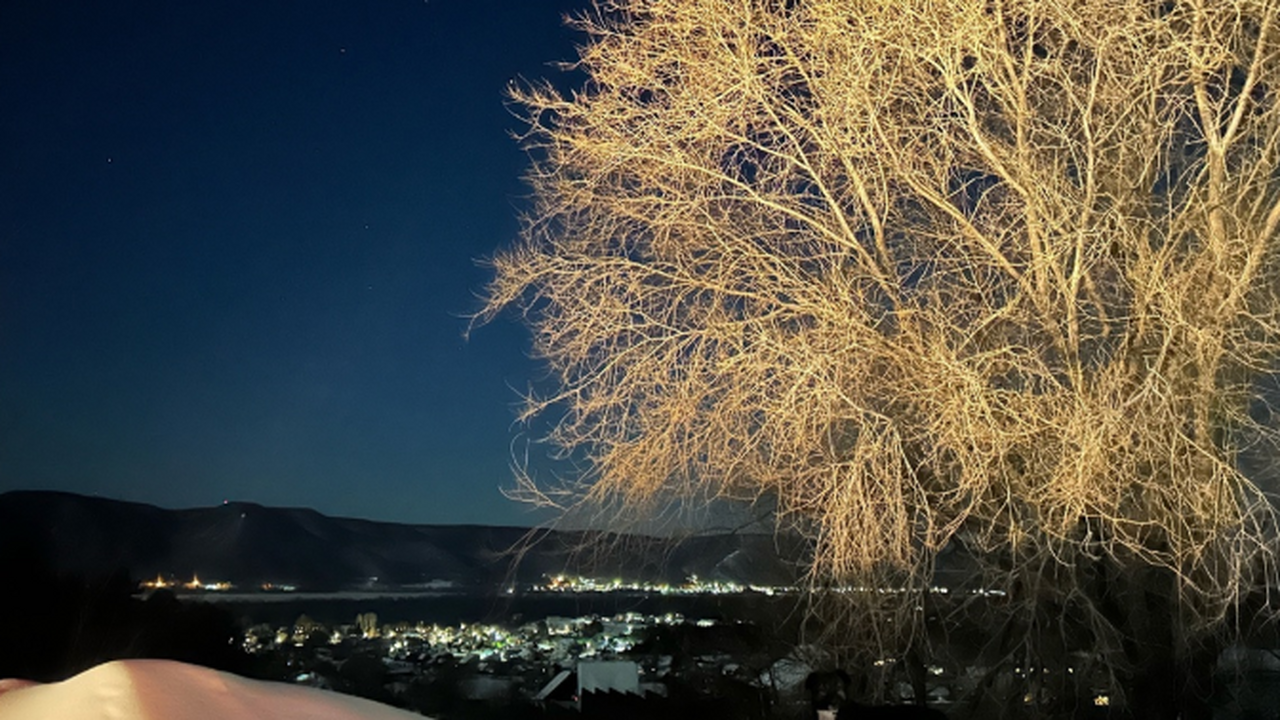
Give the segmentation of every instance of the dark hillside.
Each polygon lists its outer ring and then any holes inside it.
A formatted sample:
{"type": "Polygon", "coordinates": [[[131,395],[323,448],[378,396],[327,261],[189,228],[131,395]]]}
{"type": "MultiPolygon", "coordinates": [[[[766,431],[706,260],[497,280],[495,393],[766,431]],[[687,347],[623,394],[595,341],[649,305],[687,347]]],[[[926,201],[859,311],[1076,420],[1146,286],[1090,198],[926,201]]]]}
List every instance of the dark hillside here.
{"type": "Polygon", "coordinates": [[[407,525],[328,517],[307,509],[265,507],[249,503],[230,503],[208,508],[166,510],[149,505],[55,492],[18,491],[0,494],[0,548],[20,548],[55,574],[94,577],[123,571],[136,578],[201,575],[204,580],[226,580],[242,587],[283,582],[313,591],[360,587],[395,587],[442,581],[461,589],[491,588],[512,580],[527,583],[558,572],[680,583],[690,575],[744,583],[785,584],[795,579],[794,565],[779,556],[798,557],[799,542],[780,550],[772,537],[760,535],[722,535],[694,537],[679,541],[570,532],[540,531],[511,527],[407,525]]]}

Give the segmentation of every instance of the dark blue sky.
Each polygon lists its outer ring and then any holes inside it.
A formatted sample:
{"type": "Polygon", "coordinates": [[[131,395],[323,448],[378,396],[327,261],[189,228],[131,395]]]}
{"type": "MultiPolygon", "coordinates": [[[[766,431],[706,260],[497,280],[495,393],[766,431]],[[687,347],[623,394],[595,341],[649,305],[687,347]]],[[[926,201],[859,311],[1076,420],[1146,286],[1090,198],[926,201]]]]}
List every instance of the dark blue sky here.
{"type": "Polygon", "coordinates": [[[557,76],[547,62],[571,59],[577,36],[561,24],[562,15],[587,3],[564,0],[167,1],[7,0],[0,9],[0,489],[59,489],[180,507],[210,505],[228,499],[313,508],[331,514],[410,522],[531,524],[539,518],[505,498],[517,395],[538,373],[527,354],[527,332],[511,319],[488,325],[464,341],[465,319],[488,275],[475,261],[515,238],[525,157],[507,133],[520,127],[502,102],[510,78],[557,76]]]}

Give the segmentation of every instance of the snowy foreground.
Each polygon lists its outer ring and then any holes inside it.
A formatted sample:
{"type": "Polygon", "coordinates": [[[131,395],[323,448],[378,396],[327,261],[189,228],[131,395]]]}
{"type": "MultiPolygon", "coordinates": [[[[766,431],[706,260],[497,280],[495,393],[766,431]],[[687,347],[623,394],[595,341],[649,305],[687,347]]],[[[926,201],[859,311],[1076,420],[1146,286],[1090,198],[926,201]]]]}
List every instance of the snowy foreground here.
{"type": "Polygon", "coordinates": [[[50,684],[33,684],[20,681],[0,680],[0,720],[423,720],[421,716],[367,700],[309,688],[252,680],[197,666],[166,660],[126,660],[105,663],[64,681],[50,684]]]}

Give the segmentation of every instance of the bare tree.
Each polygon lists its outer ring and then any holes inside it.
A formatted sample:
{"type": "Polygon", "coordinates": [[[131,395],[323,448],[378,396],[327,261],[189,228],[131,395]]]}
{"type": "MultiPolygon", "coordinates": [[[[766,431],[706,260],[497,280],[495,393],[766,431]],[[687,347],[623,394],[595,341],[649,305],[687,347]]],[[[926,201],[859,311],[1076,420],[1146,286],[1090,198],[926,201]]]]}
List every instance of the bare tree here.
{"type": "Polygon", "coordinates": [[[599,0],[591,12],[572,21],[587,35],[576,65],[590,80],[567,96],[547,85],[513,86],[510,96],[527,114],[534,202],[519,244],[497,255],[482,317],[518,306],[534,331],[536,352],[552,369],[557,391],[530,399],[525,415],[553,418],[552,442],[585,461],[582,475],[554,488],[525,479],[520,491],[534,501],[644,517],[671,503],[768,499],[780,528],[797,528],[814,539],[813,580],[926,592],[939,550],[960,540],[1030,603],[1040,596],[1027,577],[1063,598],[1079,592],[1076,569],[1099,557],[1168,574],[1179,628],[1218,626],[1248,593],[1275,580],[1275,512],[1239,458],[1273,440],[1258,385],[1280,355],[1277,230],[1280,220],[1280,32],[1274,0],[599,0]]]}

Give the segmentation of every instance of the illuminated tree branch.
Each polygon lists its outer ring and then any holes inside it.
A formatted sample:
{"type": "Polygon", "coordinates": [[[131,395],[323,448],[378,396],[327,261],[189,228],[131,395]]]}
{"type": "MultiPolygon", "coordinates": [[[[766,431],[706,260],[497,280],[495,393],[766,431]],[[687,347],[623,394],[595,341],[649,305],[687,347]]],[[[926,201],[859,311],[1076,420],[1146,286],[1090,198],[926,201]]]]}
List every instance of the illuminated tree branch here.
{"type": "MultiPolygon", "coordinates": [[[[573,21],[588,37],[577,64],[590,81],[568,97],[546,86],[512,87],[511,100],[527,113],[534,204],[519,244],[497,255],[482,317],[520,307],[559,390],[530,401],[526,415],[553,418],[552,443],[585,462],[585,472],[558,490],[569,500],[636,518],[673,502],[769,499],[781,528],[801,530],[814,540],[812,580],[869,585],[894,580],[922,593],[940,550],[957,540],[979,555],[1020,558],[1021,567],[1069,568],[1099,554],[1171,573],[1189,622],[1213,626],[1253,588],[1275,581],[1275,512],[1257,483],[1240,468],[1244,447],[1273,441],[1272,427],[1250,415],[1259,383],[1279,357],[1280,48],[1274,0],[900,0],[599,0],[595,11],[573,21]]],[[[553,489],[531,482],[522,489],[544,502],[553,489]]]]}

